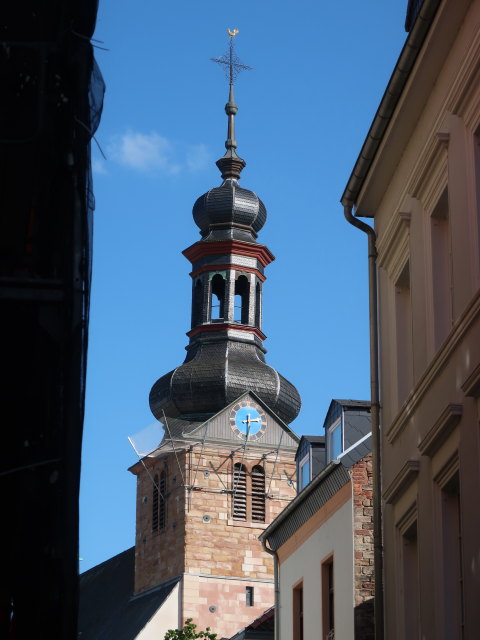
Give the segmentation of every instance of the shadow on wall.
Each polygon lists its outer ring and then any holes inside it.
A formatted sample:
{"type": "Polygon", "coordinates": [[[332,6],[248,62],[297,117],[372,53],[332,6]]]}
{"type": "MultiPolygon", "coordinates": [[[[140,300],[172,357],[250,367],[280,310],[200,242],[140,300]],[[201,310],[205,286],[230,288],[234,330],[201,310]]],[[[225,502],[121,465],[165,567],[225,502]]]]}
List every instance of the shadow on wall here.
{"type": "Polygon", "coordinates": [[[374,640],[374,597],[356,606],[354,612],[355,640],[374,640]]]}

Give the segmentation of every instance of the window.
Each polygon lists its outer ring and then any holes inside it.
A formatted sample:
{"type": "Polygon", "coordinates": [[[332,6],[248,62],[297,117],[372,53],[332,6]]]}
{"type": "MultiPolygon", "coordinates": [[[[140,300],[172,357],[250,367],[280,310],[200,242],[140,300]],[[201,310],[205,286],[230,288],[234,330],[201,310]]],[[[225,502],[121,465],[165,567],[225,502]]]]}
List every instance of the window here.
{"type": "Polygon", "coordinates": [[[407,261],[404,266],[395,284],[395,310],[397,359],[397,383],[398,403],[400,407],[406,399],[413,385],[412,322],[411,297],[410,288],[410,274],[409,261],[407,261]]]}
{"type": "Polygon", "coordinates": [[[211,281],[211,307],[210,316],[212,322],[219,321],[223,321],[224,317],[225,303],[225,279],[221,274],[217,273],[213,277],[211,281]]]}
{"type": "Polygon", "coordinates": [[[248,324],[249,318],[249,296],[250,286],[247,276],[241,275],[235,280],[234,309],[234,321],[243,324],[248,324]]]}
{"type": "Polygon", "coordinates": [[[263,467],[257,465],[253,467],[251,477],[251,520],[254,522],[265,522],[265,475],[263,467]]]}
{"type": "Polygon", "coordinates": [[[251,607],[255,606],[254,605],[254,587],[252,586],[247,586],[246,589],[246,606],[251,607]]]}
{"type": "Polygon", "coordinates": [[[322,582],[322,625],[323,631],[322,638],[325,640],[333,640],[334,636],[334,571],[333,556],[332,556],[322,563],[322,574],[321,578],[322,582]]]}
{"type": "Polygon", "coordinates": [[[152,531],[155,532],[165,529],[166,525],[166,504],[165,500],[166,488],[166,473],[164,469],[160,474],[156,474],[153,481],[152,502],[152,531]]]}
{"type": "Polygon", "coordinates": [[[303,640],[304,636],[304,614],[303,587],[303,582],[300,583],[293,588],[293,640],[303,640]]]}
{"type": "Polygon", "coordinates": [[[415,521],[402,536],[402,554],[403,576],[404,624],[404,638],[413,638],[418,637],[419,631],[418,581],[419,583],[418,567],[417,522],[415,521]]]}
{"type": "Polygon", "coordinates": [[[203,284],[200,278],[196,282],[193,291],[192,314],[192,328],[202,323],[203,295],[203,284]]]}
{"type": "Polygon", "coordinates": [[[328,455],[329,461],[335,460],[343,451],[342,419],[340,416],[328,429],[328,455]]]}
{"type": "Polygon", "coordinates": [[[233,475],[233,520],[237,521],[252,522],[266,522],[266,495],[265,472],[262,466],[256,464],[249,473],[246,466],[241,463],[235,463],[233,475]]]}
{"type": "Polygon", "coordinates": [[[257,282],[255,290],[255,325],[261,330],[261,286],[259,282],[257,282]]]}
{"type": "Polygon", "coordinates": [[[299,492],[308,485],[311,479],[311,473],[310,450],[302,459],[299,464],[298,490],[299,492]]]}
{"type": "Polygon", "coordinates": [[[441,490],[442,507],[443,567],[444,603],[448,614],[445,617],[445,637],[454,640],[459,640],[464,637],[464,623],[463,616],[464,610],[462,552],[462,538],[459,481],[458,471],[451,480],[441,490]]]}
{"type": "Polygon", "coordinates": [[[432,284],[434,319],[434,331],[435,347],[437,350],[447,336],[452,326],[452,297],[451,293],[452,279],[451,243],[449,225],[448,191],[445,189],[438,202],[431,216],[432,273],[432,284]]]}

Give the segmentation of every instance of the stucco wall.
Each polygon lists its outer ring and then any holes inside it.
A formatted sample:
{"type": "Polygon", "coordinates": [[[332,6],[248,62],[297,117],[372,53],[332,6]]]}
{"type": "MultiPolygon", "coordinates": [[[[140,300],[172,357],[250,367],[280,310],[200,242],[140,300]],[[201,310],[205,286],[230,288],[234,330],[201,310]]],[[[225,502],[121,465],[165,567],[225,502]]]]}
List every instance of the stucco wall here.
{"type": "MultiPolygon", "coordinates": [[[[304,607],[304,639],[322,638],[322,599],[321,566],[323,560],[333,553],[335,596],[334,607],[335,625],[335,637],[342,640],[354,639],[353,553],[352,515],[353,503],[350,497],[315,531],[295,550],[280,562],[280,640],[291,640],[293,625],[293,587],[303,580],[304,607]]],[[[346,485],[344,489],[351,493],[351,485],[346,485]]],[[[282,558],[282,547],[278,553],[282,558]]]]}
{"type": "Polygon", "coordinates": [[[175,629],[179,624],[179,607],[181,592],[180,584],[177,584],[163,604],[142,630],[136,637],[136,640],[163,640],[165,633],[170,629],[175,629]]]}

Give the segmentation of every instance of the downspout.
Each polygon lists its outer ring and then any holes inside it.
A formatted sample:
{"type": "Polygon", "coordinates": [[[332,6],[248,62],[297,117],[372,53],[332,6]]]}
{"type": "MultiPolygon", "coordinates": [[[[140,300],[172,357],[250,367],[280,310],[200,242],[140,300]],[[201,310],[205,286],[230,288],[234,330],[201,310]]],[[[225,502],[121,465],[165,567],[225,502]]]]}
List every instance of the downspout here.
{"type": "Polygon", "coordinates": [[[276,552],[266,547],[266,540],[261,539],[262,547],[264,551],[273,557],[274,561],[274,640],[280,640],[280,619],[279,615],[280,595],[279,578],[278,557],[276,552]]]}
{"type": "Polygon", "coordinates": [[[353,204],[349,203],[344,205],[344,214],[347,221],[368,235],[368,268],[369,290],[370,342],[370,381],[371,403],[372,444],[373,480],[374,568],[375,586],[374,612],[375,626],[375,640],[384,640],[384,597],[383,574],[383,546],[382,523],[381,482],[381,444],[380,421],[379,382],[378,334],[377,278],[376,260],[377,256],[376,243],[376,234],[373,228],[352,215],[353,204]]]}

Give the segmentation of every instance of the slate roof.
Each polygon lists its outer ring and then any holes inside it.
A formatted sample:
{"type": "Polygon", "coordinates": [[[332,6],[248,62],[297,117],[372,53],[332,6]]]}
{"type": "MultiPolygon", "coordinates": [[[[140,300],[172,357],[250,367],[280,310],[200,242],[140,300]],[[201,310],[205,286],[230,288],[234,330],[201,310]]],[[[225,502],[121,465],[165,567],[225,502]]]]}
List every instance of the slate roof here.
{"type": "Polygon", "coordinates": [[[259,537],[260,540],[268,540],[271,549],[276,550],[283,544],[345,485],[351,480],[349,470],[352,466],[371,451],[371,433],[366,436],[335,460],[331,462],[299,493],[264,531],[259,537]]]}
{"type": "Polygon", "coordinates": [[[230,640],[273,640],[274,634],[274,607],[271,607],[260,616],[244,628],[231,637],[230,640]]]}
{"type": "Polygon", "coordinates": [[[178,578],[138,596],[133,596],[134,584],[134,570],[135,548],[133,547],[87,571],[80,576],[80,594],[78,636],[78,640],[133,640],[150,620],[172,591],[179,580],[178,578]]]}

